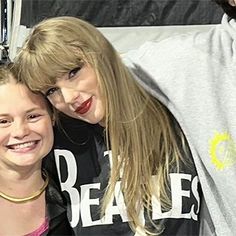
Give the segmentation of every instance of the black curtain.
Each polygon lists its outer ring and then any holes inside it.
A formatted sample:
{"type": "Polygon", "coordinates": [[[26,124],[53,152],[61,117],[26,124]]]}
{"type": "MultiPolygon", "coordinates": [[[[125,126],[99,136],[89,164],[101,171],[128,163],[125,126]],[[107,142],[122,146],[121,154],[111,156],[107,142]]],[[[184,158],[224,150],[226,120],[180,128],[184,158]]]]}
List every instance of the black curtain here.
{"type": "Polygon", "coordinates": [[[88,21],[96,26],[104,27],[127,26],[151,26],[174,25],[186,25],[211,24],[220,23],[223,12],[220,7],[210,0],[22,0],[21,24],[31,27],[38,22],[47,17],[66,15],[76,16],[88,21]]]}

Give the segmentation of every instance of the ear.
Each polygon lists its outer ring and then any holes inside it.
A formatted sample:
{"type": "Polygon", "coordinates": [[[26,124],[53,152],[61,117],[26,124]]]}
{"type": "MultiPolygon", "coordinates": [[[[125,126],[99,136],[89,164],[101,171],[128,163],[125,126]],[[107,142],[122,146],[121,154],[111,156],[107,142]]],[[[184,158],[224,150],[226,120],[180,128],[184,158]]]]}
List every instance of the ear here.
{"type": "Polygon", "coordinates": [[[228,0],[228,2],[231,6],[236,7],[236,0],[228,0]]]}

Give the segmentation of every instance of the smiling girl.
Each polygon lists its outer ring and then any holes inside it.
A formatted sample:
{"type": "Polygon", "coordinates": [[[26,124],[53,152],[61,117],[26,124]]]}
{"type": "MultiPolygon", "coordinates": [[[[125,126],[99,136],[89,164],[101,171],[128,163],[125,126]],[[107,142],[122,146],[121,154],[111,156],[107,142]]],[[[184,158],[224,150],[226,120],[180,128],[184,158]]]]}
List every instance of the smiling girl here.
{"type": "Polygon", "coordinates": [[[33,93],[24,85],[18,82],[14,76],[14,72],[11,64],[0,67],[0,210],[0,235],[8,236],[13,236],[26,235],[30,236],[37,235],[73,235],[68,221],[66,215],[66,210],[64,200],[45,170],[42,170],[42,160],[51,150],[53,143],[53,116],[52,111],[47,101],[41,94],[33,93]]]}

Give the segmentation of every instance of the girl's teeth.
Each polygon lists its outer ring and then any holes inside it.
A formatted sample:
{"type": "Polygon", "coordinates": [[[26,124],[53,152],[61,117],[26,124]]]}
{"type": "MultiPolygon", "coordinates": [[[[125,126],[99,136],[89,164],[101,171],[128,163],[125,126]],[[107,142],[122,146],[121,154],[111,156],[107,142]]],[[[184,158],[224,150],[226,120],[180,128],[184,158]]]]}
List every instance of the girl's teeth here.
{"type": "Polygon", "coordinates": [[[29,147],[35,144],[35,142],[28,142],[26,143],[25,143],[14,145],[11,147],[14,149],[21,149],[29,147]]]}

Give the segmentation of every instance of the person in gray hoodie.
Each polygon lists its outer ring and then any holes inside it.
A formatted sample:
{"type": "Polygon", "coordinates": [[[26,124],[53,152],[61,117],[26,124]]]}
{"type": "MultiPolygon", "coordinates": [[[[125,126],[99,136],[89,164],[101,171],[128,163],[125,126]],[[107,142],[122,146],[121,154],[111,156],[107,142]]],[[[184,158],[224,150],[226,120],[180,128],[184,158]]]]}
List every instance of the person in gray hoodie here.
{"type": "Polygon", "coordinates": [[[133,73],[136,79],[152,94],[165,104],[179,122],[187,139],[192,153],[199,177],[206,203],[213,223],[210,227],[210,235],[214,234],[219,235],[235,235],[236,231],[236,189],[235,185],[236,173],[236,122],[235,120],[236,108],[235,104],[236,100],[236,30],[236,0],[215,0],[224,10],[227,14],[223,16],[221,24],[217,25],[207,32],[200,32],[171,37],[159,43],[151,42],[147,42],[137,50],[131,51],[124,56],[124,60],[128,66],[132,68],[133,73]]]}
{"type": "MultiPolygon", "coordinates": [[[[99,140],[97,144],[105,143],[107,148],[101,152],[110,154],[112,146],[111,174],[100,167],[103,176],[110,175],[108,188],[103,201],[103,209],[108,205],[116,186],[117,180],[121,181],[122,198],[116,199],[117,204],[127,205],[128,218],[133,230],[140,228],[148,231],[148,226],[143,227],[138,216],[141,208],[150,209],[153,189],[149,179],[153,173],[158,176],[156,185],[161,186],[161,203],[167,203],[171,193],[173,201],[177,195],[186,200],[190,197],[192,210],[180,209],[159,213],[148,211],[149,223],[158,227],[163,223],[166,231],[156,230],[167,235],[198,235],[198,226],[195,221],[199,218],[199,211],[201,194],[197,185],[195,168],[189,155],[180,155],[184,149],[178,142],[185,139],[184,147],[189,146],[201,185],[206,203],[200,216],[203,221],[201,235],[234,235],[236,231],[236,188],[234,184],[236,173],[236,124],[234,120],[236,96],[234,92],[236,71],[235,39],[236,25],[235,19],[228,13],[223,16],[222,23],[214,27],[210,31],[176,36],[159,42],[147,42],[138,49],[123,55],[123,64],[108,41],[92,26],[75,18],[67,17],[49,19],[38,24],[33,30],[16,59],[19,75],[32,89],[42,91],[58,110],[76,119],[83,120],[95,126],[99,125],[99,140]],[[186,177],[190,174],[191,189],[182,186],[174,195],[173,189],[179,185],[172,185],[171,192],[167,193],[168,183],[164,179],[176,168],[186,177]],[[162,144],[166,164],[160,163],[162,144]],[[181,160],[181,156],[190,160],[190,166],[181,160]],[[173,154],[177,155],[173,161],[169,159],[173,154]],[[157,168],[153,168],[153,163],[159,163],[157,168]],[[177,136],[173,135],[177,124],[177,136]],[[154,219],[162,219],[157,224],[154,219]],[[168,152],[169,147],[175,152],[168,152]]],[[[110,223],[115,226],[119,220],[106,222],[106,218],[94,221],[81,217],[82,223],[75,222],[72,214],[72,222],[79,232],[84,232],[83,224],[91,231],[93,225],[96,230],[95,234],[90,232],[83,235],[104,235],[110,231],[110,235],[115,235],[117,231],[108,226],[108,232],[104,227],[110,223]]],[[[76,199],[74,192],[90,188],[89,184],[76,187],[69,187],[62,183],[62,187],[72,196],[70,200],[76,199]]],[[[234,10],[235,1],[225,2],[229,8],[234,10]]],[[[99,174],[95,179],[103,186],[102,178],[99,174]]],[[[127,220],[126,216],[116,209],[123,221],[127,220]]],[[[68,172],[64,180],[75,175],[68,172]]],[[[68,163],[68,171],[73,171],[74,166],[70,168],[68,163]]],[[[133,235],[123,232],[118,235],[133,235]]],[[[86,201],[81,201],[82,209],[86,201]]],[[[72,163],[71,156],[66,159],[72,163]]],[[[81,196],[88,196],[81,192],[81,196]]],[[[65,181],[69,184],[73,181],[65,181]]]]}

